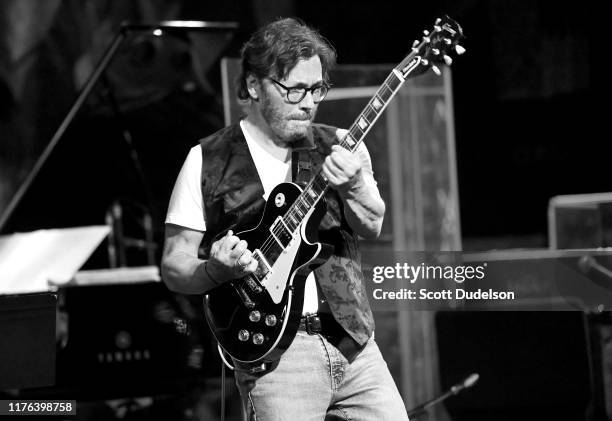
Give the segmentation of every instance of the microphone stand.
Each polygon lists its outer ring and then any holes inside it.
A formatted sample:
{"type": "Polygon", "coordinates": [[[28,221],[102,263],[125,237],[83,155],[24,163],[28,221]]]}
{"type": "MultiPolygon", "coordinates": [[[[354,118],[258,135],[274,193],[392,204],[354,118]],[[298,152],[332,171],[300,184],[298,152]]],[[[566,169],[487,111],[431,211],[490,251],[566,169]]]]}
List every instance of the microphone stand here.
{"type": "Polygon", "coordinates": [[[456,395],[465,389],[472,387],[479,379],[479,374],[473,373],[466,378],[461,382],[453,386],[448,390],[442,394],[408,411],[408,417],[411,419],[416,418],[424,414],[433,406],[443,401],[452,396],[456,395]]]}

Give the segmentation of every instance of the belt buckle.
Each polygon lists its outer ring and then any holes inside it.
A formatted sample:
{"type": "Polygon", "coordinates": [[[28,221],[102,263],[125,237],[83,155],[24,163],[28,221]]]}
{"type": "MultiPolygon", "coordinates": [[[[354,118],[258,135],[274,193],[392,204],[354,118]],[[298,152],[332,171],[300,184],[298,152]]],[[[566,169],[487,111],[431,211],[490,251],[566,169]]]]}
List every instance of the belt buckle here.
{"type": "Polygon", "coordinates": [[[307,315],[305,321],[305,326],[306,332],[310,335],[316,334],[321,332],[321,320],[319,316],[317,315],[307,315]]]}

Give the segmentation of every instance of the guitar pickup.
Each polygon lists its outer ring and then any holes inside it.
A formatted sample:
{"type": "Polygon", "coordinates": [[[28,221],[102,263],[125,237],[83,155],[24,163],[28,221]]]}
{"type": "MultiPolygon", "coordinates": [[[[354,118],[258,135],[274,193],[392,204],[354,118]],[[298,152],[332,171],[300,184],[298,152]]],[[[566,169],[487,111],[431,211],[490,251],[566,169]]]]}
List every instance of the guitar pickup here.
{"type": "Polygon", "coordinates": [[[271,227],[270,232],[273,237],[277,242],[283,249],[287,247],[291,241],[293,237],[291,231],[284,221],[280,215],[271,227]]]}

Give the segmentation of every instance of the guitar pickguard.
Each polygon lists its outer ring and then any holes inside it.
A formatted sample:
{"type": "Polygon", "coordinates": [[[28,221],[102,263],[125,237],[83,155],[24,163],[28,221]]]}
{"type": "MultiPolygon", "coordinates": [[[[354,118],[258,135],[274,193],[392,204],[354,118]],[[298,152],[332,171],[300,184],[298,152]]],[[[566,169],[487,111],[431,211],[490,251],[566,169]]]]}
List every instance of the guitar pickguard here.
{"type": "MultiPolygon", "coordinates": [[[[301,229],[293,233],[291,240],[280,255],[269,273],[261,282],[275,304],[279,304],[281,301],[289,280],[290,280],[295,259],[303,240],[302,241],[301,229]]],[[[312,208],[306,215],[305,220],[306,222],[312,213],[312,208]]]]}

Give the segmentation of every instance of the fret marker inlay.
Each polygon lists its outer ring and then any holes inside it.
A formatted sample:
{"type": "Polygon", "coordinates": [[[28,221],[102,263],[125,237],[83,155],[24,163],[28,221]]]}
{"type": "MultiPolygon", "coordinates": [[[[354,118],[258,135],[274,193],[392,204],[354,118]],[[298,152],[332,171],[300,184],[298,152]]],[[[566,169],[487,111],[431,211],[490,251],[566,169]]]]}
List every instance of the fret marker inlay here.
{"type": "Polygon", "coordinates": [[[353,147],[356,143],[352,136],[349,134],[347,134],[347,136],[345,138],[346,143],[351,147],[353,147]]]}

